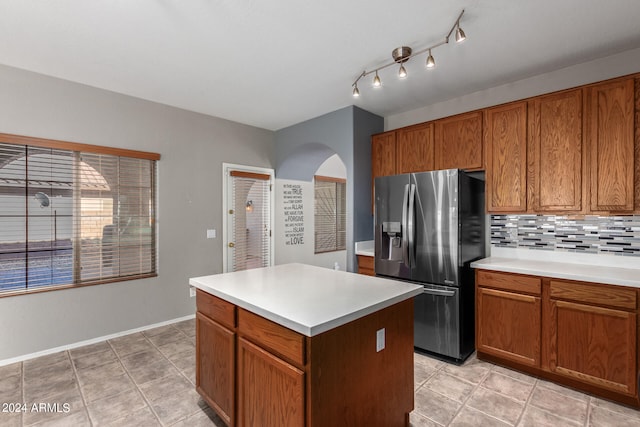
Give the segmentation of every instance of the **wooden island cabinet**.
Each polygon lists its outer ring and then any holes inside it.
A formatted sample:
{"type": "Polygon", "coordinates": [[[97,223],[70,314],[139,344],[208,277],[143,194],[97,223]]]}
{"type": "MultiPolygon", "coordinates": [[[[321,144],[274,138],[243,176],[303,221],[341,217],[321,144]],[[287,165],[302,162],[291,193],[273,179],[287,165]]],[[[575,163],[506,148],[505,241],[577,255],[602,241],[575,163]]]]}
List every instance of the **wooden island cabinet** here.
{"type": "Polygon", "coordinates": [[[298,263],[189,279],[196,288],[196,390],[228,426],[258,426],[265,427],[298,426],[318,427],[343,425],[393,427],[409,427],[409,414],[413,409],[413,297],[422,291],[422,286],[299,264],[298,263]],[[339,305],[335,300],[337,293],[342,293],[339,305]]]}
{"type": "Polygon", "coordinates": [[[638,398],[638,288],[552,278],[478,269],[476,273],[477,299],[476,320],[477,358],[496,363],[629,405],[640,406],[638,398]]]}

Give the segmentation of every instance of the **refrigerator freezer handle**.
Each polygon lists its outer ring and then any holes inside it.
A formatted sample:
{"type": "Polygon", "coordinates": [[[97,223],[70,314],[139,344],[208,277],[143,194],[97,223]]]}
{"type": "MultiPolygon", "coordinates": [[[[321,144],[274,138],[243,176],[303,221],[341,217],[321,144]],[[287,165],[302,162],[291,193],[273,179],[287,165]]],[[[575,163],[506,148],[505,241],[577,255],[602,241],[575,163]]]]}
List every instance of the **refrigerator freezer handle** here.
{"type": "Polygon", "coordinates": [[[416,262],[415,257],[415,200],[416,184],[410,184],[409,198],[408,209],[407,221],[408,247],[409,262],[408,266],[411,267],[415,266],[416,262]]]}
{"type": "Polygon", "coordinates": [[[409,268],[409,252],[408,241],[407,237],[408,233],[407,222],[409,190],[409,184],[406,184],[404,190],[403,202],[402,211],[401,236],[402,242],[402,259],[404,264],[409,268]]]}
{"type": "Polygon", "coordinates": [[[425,294],[440,296],[451,297],[455,295],[456,291],[454,290],[449,290],[431,289],[425,288],[423,291],[424,295],[425,294]]]}

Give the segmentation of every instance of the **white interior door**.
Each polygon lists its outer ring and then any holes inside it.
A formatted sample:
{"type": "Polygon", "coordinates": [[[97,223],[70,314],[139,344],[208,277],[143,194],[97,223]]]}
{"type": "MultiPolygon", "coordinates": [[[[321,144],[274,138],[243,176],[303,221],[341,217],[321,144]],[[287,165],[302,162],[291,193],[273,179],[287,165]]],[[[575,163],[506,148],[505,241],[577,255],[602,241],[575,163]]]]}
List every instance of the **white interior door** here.
{"type": "Polygon", "coordinates": [[[236,165],[224,164],[225,199],[224,214],[224,242],[225,246],[224,257],[224,271],[229,272],[269,266],[273,265],[273,189],[273,170],[236,165]]]}

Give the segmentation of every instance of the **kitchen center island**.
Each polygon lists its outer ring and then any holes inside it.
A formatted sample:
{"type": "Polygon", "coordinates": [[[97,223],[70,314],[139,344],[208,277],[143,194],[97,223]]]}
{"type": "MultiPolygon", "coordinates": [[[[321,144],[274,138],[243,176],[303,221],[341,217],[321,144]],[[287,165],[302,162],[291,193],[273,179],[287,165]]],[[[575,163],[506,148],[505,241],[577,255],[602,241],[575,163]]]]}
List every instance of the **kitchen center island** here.
{"type": "Polygon", "coordinates": [[[422,292],[422,286],[391,280],[300,264],[285,265],[193,278],[188,283],[197,288],[196,390],[229,426],[409,426],[409,413],[413,410],[413,297],[422,292]]]}

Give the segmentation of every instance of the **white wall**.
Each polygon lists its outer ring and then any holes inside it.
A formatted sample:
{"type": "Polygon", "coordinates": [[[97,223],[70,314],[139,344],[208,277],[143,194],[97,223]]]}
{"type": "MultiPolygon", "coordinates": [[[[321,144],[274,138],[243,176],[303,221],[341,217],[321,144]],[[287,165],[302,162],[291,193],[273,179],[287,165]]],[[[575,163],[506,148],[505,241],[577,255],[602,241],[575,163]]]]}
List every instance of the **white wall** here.
{"type": "Polygon", "coordinates": [[[273,132],[101,90],[0,65],[0,132],[161,153],[162,158],[158,163],[158,250],[159,277],[27,295],[0,298],[0,362],[25,355],[124,331],[193,314],[195,309],[194,299],[188,297],[188,278],[222,271],[222,238],[206,239],[206,229],[215,228],[222,234],[222,162],[273,168],[274,138],[273,132]]]}
{"type": "MultiPolygon", "coordinates": [[[[283,179],[275,179],[275,186],[276,190],[275,197],[276,212],[275,231],[275,263],[280,264],[296,262],[330,268],[334,268],[335,263],[338,263],[340,269],[345,270],[347,261],[347,250],[318,254],[314,253],[314,182],[283,179]],[[293,189],[300,189],[302,193],[301,214],[304,218],[302,227],[293,226],[283,208],[294,205],[287,202],[286,196],[296,196],[288,193],[293,189]],[[305,231],[298,231],[301,227],[305,231]],[[302,242],[298,237],[302,237],[302,242]]],[[[329,157],[318,169],[314,175],[319,175],[346,179],[347,172],[344,164],[337,154],[329,157]]]]}

